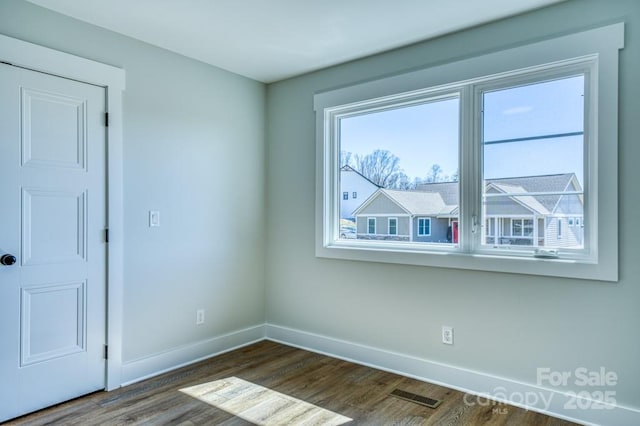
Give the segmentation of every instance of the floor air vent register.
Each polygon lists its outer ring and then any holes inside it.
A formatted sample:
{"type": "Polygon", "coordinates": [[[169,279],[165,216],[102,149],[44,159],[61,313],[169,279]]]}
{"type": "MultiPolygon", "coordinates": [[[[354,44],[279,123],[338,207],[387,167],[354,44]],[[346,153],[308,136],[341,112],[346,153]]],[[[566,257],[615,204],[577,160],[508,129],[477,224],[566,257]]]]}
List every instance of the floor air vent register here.
{"type": "Polygon", "coordinates": [[[392,396],[415,403],[434,409],[438,407],[441,403],[441,401],[424,396],[409,392],[398,389],[396,389],[389,394],[392,396]]]}

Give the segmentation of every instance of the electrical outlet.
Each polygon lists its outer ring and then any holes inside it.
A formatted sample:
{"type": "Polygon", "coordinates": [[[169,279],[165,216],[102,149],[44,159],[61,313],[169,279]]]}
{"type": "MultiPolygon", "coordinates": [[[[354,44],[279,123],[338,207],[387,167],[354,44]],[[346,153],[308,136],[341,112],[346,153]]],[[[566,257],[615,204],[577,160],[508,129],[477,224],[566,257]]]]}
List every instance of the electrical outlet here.
{"type": "Polygon", "coordinates": [[[196,312],[196,325],[200,325],[204,324],[205,320],[205,310],[203,309],[198,309],[196,312]]]}
{"type": "Polygon", "coordinates": [[[160,212],[156,210],[152,210],[150,211],[149,212],[149,227],[159,227],[160,225],[160,212]]]}
{"type": "Polygon", "coordinates": [[[442,342],[445,344],[453,345],[453,327],[447,326],[442,326],[442,342]]]}

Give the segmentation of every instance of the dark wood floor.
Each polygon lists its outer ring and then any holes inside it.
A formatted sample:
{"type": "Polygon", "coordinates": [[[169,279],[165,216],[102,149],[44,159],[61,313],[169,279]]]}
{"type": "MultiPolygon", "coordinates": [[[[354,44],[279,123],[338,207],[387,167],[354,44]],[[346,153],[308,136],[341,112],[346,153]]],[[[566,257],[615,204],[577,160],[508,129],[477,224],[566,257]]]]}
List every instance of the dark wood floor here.
{"type": "MultiPolygon", "coordinates": [[[[22,425],[157,425],[244,425],[252,423],[180,391],[185,388],[231,377],[235,377],[304,401],[354,420],[348,424],[381,425],[566,425],[573,424],[540,414],[501,404],[470,406],[464,403],[464,394],[454,390],[267,341],[259,343],[110,392],[99,392],[14,420],[9,424],[22,425]],[[442,400],[442,404],[435,410],[388,395],[396,388],[442,400]]],[[[281,424],[294,424],[299,422],[285,422],[281,424]]]]}

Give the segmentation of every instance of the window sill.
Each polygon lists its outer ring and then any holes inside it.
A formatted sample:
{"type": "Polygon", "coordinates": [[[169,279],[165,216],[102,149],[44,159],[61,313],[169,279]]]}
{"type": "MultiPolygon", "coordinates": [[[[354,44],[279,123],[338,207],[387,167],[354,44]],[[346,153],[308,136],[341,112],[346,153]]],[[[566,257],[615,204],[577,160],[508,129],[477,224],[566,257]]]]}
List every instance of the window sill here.
{"type": "Polygon", "coordinates": [[[325,246],[316,246],[316,256],[323,258],[433,267],[490,272],[519,274],[618,282],[617,266],[613,261],[613,256],[600,256],[605,258],[596,260],[580,259],[558,258],[553,259],[547,258],[515,256],[499,253],[464,253],[454,246],[435,250],[425,250],[424,245],[408,243],[386,244],[362,244],[352,241],[336,241],[325,246]]]}

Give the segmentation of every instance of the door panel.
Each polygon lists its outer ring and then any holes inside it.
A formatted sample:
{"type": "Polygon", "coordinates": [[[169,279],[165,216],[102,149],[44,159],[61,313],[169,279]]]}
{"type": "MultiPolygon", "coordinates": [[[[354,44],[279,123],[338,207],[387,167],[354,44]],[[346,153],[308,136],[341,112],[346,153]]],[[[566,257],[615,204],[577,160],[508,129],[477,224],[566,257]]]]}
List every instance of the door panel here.
{"type": "Polygon", "coordinates": [[[85,202],[87,198],[85,192],[79,193],[26,188],[22,192],[22,265],[83,261],[85,257],[85,230],[87,222],[85,202]]]}
{"type": "Polygon", "coordinates": [[[21,367],[84,351],[86,338],[85,318],[86,314],[85,282],[73,283],[52,284],[36,287],[29,287],[22,290],[21,306],[21,367]],[[49,320],[54,317],[56,321],[49,320]]]}
{"type": "Polygon", "coordinates": [[[21,88],[22,138],[22,154],[23,164],[31,166],[84,168],[86,147],[86,135],[84,130],[86,126],[86,103],[83,99],[31,89],[21,88]]]}
{"type": "Polygon", "coordinates": [[[106,225],[106,142],[104,122],[105,92],[103,88],[11,66],[0,63],[0,255],[10,253],[18,258],[14,266],[0,266],[0,413],[1,421],[103,388],[105,384],[105,364],[103,349],[106,339],[106,245],[103,231],[106,225]]]}

